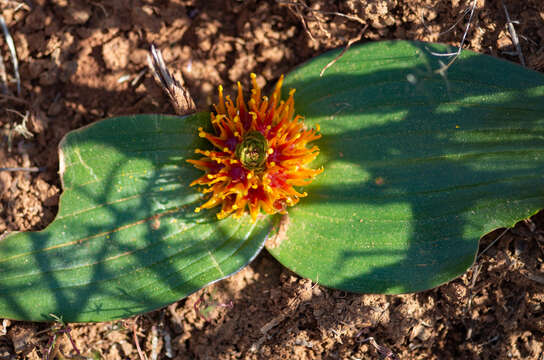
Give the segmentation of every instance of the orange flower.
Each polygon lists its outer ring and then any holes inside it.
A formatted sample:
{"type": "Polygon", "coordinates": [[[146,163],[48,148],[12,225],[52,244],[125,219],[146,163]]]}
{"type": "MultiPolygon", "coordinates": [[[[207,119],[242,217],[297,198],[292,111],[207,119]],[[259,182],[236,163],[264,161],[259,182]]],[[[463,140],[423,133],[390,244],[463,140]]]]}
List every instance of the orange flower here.
{"type": "Polygon", "coordinates": [[[257,84],[255,74],[251,74],[252,88],[250,100],[245,104],[242,93],[242,86],[238,82],[238,94],[235,104],[228,95],[223,99],[223,88],[219,86],[219,103],[214,106],[216,114],[212,113],[211,118],[214,134],[208,133],[199,127],[199,136],[207,139],[216,148],[212,150],[197,149],[195,152],[204,156],[198,160],[186,160],[199,169],[205,171],[204,175],[189,184],[204,186],[199,191],[212,194],[205,203],[195,209],[195,212],[221,205],[221,210],[216,214],[220,220],[231,214],[238,218],[248,211],[254,222],[261,210],[269,214],[285,213],[286,207],[295,205],[301,197],[307,196],[306,192],[299,192],[293,187],[308,185],[323,169],[311,169],[304,166],[317,157],[319,150],[318,146],[307,147],[308,143],[321,137],[318,124],[315,129],[305,129],[301,115],[294,116],[294,89],[290,90],[288,101],[280,101],[283,75],[279,80],[271,97],[261,96],[261,90],[257,84]]]}

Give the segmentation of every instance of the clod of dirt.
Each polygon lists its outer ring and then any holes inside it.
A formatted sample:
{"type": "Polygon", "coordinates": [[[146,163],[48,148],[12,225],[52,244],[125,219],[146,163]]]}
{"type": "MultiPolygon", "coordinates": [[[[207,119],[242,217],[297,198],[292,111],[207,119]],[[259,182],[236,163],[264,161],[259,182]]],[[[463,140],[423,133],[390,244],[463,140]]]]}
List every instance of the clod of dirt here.
{"type": "Polygon", "coordinates": [[[128,40],[122,37],[117,37],[112,40],[104,45],[102,49],[102,54],[104,62],[107,68],[111,70],[116,71],[121,70],[126,68],[129,62],[130,44],[128,40]]]}
{"type": "Polygon", "coordinates": [[[65,6],[63,10],[63,22],[68,25],[82,25],[86,23],[90,18],[92,13],[91,8],[83,3],[79,2],[67,1],[65,6]]]}
{"type": "Polygon", "coordinates": [[[11,341],[16,354],[21,354],[29,352],[35,345],[34,340],[33,340],[37,330],[35,326],[22,326],[18,327],[11,327],[7,335],[11,341]]]}

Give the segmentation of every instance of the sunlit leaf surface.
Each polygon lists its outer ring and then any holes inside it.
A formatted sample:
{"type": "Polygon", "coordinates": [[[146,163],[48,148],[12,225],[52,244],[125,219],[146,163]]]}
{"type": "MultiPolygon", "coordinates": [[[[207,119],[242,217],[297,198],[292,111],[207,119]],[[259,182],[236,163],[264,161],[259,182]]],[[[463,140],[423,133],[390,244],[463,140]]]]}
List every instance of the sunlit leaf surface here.
{"type": "Polygon", "coordinates": [[[442,46],[416,42],[397,41],[369,43],[352,48],[319,78],[320,70],[338,55],[338,51],[327,53],[304,64],[289,74],[284,89],[297,88],[295,100],[297,113],[304,115],[309,126],[320,123],[323,138],[315,143],[322,149],[315,166],[324,166],[325,170],[312,185],[304,189],[310,195],[289,211],[289,216],[277,230],[278,240],[269,243],[268,249],[286,267],[323,285],[349,291],[371,293],[393,293],[419,291],[437,286],[463,273],[474,261],[480,236],[494,229],[511,225],[544,207],[544,75],[508,62],[467,51],[445,72],[438,71],[446,58],[432,55],[431,51],[448,52],[457,50],[442,46]]]}
{"type": "Polygon", "coordinates": [[[14,234],[0,241],[0,317],[39,321],[52,320],[51,313],[61,317],[66,321],[101,321],[125,317],[155,309],[177,300],[244,267],[261,249],[267,230],[267,219],[253,224],[249,219],[217,221],[214,212],[207,211],[196,214],[193,209],[201,202],[201,195],[188,185],[201,173],[185,160],[194,156],[194,148],[207,146],[198,136],[197,128],[209,122],[209,114],[202,113],[186,117],[142,115],[108,119],[69,134],[61,145],[61,169],[64,188],[57,217],[51,225],[41,232],[14,234]]]}

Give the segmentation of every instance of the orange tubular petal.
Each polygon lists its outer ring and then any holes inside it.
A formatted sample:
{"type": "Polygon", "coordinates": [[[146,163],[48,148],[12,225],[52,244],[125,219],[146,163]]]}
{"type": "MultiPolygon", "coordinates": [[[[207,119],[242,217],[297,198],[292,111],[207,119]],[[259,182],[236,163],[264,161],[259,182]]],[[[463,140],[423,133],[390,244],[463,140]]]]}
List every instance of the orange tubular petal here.
{"type": "Polygon", "coordinates": [[[262,95],[255,74],[251,74],[252,91],[247,104],[244,100],[241,83],[237,83],[237,92],[236,101],[232,101],[229,96],[224,96],[222,86],[218,87],[218,103],[214,106],[216,114],[211,114],[211,121],[215,133],[208,133],[199,128],[199,136],[208,140],[215,149],[205,150],[196,149],[195,153],[204,156],[197,160],[186,160],[206,173],[192,182],[191,186],[199,185],[202,193],[209,194],[207,200],[195,210],[210,209],[221,205],[221,210],[216,214],[220,220],[228,216],[240,217],[248,213],[254,223],[262,210],[266,214],[285,213],[287,207],[296,205],[301,198],[307,196],[306,192],[299,191],[294,187],[305,186],[311,183],[316,176],[323,172],[323,168],[313,169],[304,167],[318,156],[319,150],[317,146],[306,147],[308,143],[321,138],[319,125],[314,129],[304,129],[302,116],[295,115],[294,100],[295,89],[290,90],[286,101],[281,101],[281,88],[284,76],[280,77],[270,98],[262,95]],[[246,139],[255,138],[255,132],[260,132],[265,146],[259,150],[264,156],[264,164],[258,168],[248,165],[237,150],[240,145],[244,149],[246,139]]]}

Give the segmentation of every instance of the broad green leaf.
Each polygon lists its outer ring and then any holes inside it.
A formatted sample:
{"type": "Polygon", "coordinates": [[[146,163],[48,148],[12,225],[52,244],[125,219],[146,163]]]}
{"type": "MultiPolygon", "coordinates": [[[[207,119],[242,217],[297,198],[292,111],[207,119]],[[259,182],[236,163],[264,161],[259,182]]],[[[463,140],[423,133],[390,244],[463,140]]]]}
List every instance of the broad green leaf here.
{"type": "Polygon", "coordinates": [[[438,45],[402,41],[370,43],[351,48],[319,78],[320,70],[338,55],[338,51],[327,53],[299,67],[287,76],[285,89],[296,88],[295,102],[297,113],[304,115],[309,126],[320,124],[323,137],[316,142],[322,152],[313,166],[324,166],[324,173],[305,190],[310,195],[289,211],[289,218],[277,231],[281,236],[267,245],[270,252],[286,267],[323,285],[349,291],[371,293],[397,293],[418,291],[434,287],[460,275],[473,263],[481,236],[496,228],[510,226],[544,207],[544,76],[516,65],[466,50],[446,72],[438,71],[447,58],[435,56],[430,51],[445,53],[457,50],[438,45]]]}
{"type": "Polygon", "coordinates": [[[194,149],[208,146],[198,135],[197,128],[209,122],[209,114],[203,113],[185,117],[141,115],[107,119],[69,134],[62,143],[60,168],[64,188],[56,220],[41,232],[13,234],[0,241],[0,317],[38,321],[52,321],[51,313],[60,316],[66,321],[102,321],[125,317],[151,310],[180,299],[210,283],[229,275],[246,265],[261,249],[268,227],[268,219],[252,224],[249,218],[217,221],[213,212],[207,211],[196,214],[193,209],[201,202],[201,195],[188,185],[202,173],[184,160],[195,157],[194,149]]]}

